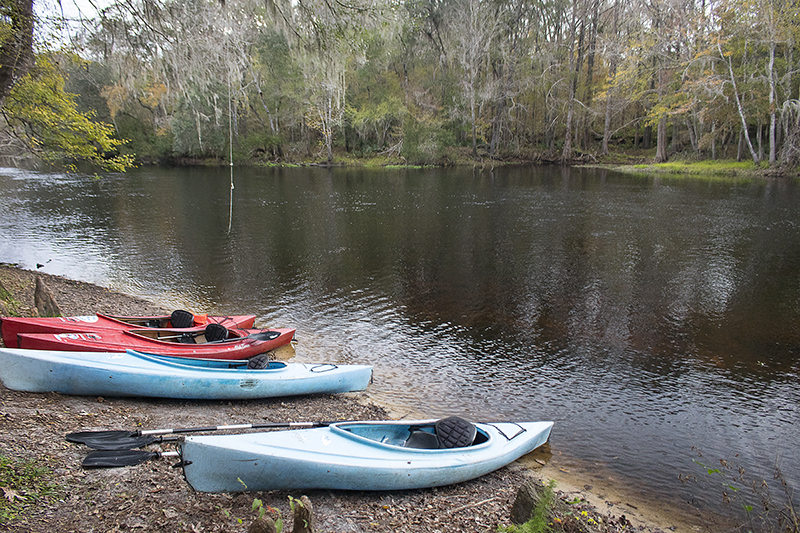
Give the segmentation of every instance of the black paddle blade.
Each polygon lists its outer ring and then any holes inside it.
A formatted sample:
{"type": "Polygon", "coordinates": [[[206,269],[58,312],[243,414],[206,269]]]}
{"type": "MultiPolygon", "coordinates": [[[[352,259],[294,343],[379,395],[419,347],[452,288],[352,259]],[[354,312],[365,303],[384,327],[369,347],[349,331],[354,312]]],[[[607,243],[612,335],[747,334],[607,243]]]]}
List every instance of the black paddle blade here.
{"type": "Polygon", "coordinates": [[[262,331],[264,332],[255,333],[248,335],[246,338],[264,341],[272,340],[277,338],[281,335],[280,332],[272,331],[262,331]]]}
{"type": "Polygon", "coordinates": [[[156,452],[150,452],[143,450],[116,450],[114,451],[98,451],[90,453],[82,462],[82,466],[86,468],[111,468],[137,465],[159,457],[163,454],[156,452]]]}
{"type": "Polygon", "coordinates": [[[162,442],[164,438],[145,435],[143,436],[126,436],[118,438],[101,438],[97,439],[89,438],[84,439],[82,443],[90,448],[98,450],[125,450],[139,448],[155,442],[162,442]]]}
{"type": "Polygon", "coordinates": [[[130,438],[138,436],[137,432],[126,431],[122,430],[108,430],[106,431],[96,431],[76,432],[65,435],[66,440],[70,442],[84,444],[88,440],[92,440],[94,441],[108,439],[121,439],[130,438]]]}

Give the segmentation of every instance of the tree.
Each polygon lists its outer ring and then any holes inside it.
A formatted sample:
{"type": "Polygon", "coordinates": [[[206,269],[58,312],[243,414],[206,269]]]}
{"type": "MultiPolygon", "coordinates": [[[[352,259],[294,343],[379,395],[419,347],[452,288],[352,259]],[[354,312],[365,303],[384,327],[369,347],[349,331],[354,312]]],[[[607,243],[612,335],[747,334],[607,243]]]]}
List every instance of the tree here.
{"type": "Polygon", "coordinates": [[[458,11],[454,12],[450,28],[453,35],[455,61],[461,68],[461,78],[460,85],[465,102],[468,109],[467,114],[471,130],[472,152],[473,157],[477,157],[477,144],[478,108],[488,94],[483,89],[481,81],[483,70],[488,64],[488,55],[497,30],[497,18],[496,13],[491,12],[487,2],[479,0],[465,0],[458,11]]]}
{"type": "Polygon", "coordinates": [[[3,113],[7,126],[5,132],[9,140],[16,140],[28,151],[47,161],[72,160],[88,161],[108,171],[123,171],[132,166],[132,156],[118,154],[117,150],[124,142],[113,137],[115,129],[111,125],[94,121],[91,115],[78,112],[74,95],[64,91],[64,79],[58,68],[57,58],[50,54],[40,54],[28,74],[15,84],[6,98],[3,113]]]}
{"type": "Polygon", "coordinates": [[[566,162],[571,159],[573,154],[572,143],[572,135],[573,119],[575,100],[577,74],[576,69],[576,44],[577,28],[578,4],[577,0],[573,0],[572,5],[572,10],[568,42],[569,47],[568,56],[568,88],[569,94],[567,102],[566,131],[565,136],[565,140],[561,158],[562,162],[566,162]]]}
{"type": "Polygon", "coordinates": [[[14,86],[28,71],[33,63],[33,35],[34,27],[33,0],[2,0],[0,4],[0,109],[4,104],[5,100],[14,86]]]}

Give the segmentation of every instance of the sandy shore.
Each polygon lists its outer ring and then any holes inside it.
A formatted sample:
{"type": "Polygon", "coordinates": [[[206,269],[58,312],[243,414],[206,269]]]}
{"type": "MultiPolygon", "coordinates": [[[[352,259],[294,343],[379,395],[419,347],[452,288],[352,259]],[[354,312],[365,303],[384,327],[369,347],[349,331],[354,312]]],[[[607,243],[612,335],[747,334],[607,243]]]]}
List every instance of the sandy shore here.
{"type": "MultiPolygon", "coordinates": [[[[409,413],[393,413],[391,406],[373,405],[361,394],[246,402],[185,402],[138,399],[104,399],[23,393],[0,387],[1,455],[27,460],[45,457],[49,467],[55,469],[69,495],[47,506],[35,506],[20,523],[4,525],[12,531],[49,532],[56,523],[61,531],[109,531],[156,526],[176,531],[242,531],[241,516],[252,516],[252,497],[193,493],[174,471],[157,464],[110,471],[83,471],[78,465],[84,450],[63,441],[63,433],[80,428],[105,428],[134,423],[139,427],[175,427],[260,419],[281,420],[399,418],[409,413]],[[122,503],[137,495],[137,504],[122,503]],[[186,512],[195,518],[183,520],[186,512]]],[[[582,502],[576,507],[590,516],[608,516],[604,527],[593,528],[584,521],[579,523],[583,531],[720,531],[719,520],[701,515],[693,508],[660,501],[618,485],[599,465],[582,464],[578,459],[565,457],[548,446],[497,472],[474,481],[446,488],[383,494],[318,491],[308,495],[314,502],[318,531],[435,531],[446,533],[461,531],[489,531],[510,523],[509,512],[518,488],[528,479],[555,480],[561,499],[582,502]]],[[[141,314],[166,312],[159,304],[88,284],[4,265],[0,267],[0,282],[11,295],[9,311],[22,315],[34,313],[33,296],[36,275],[41,276],[65,316],[103,311],[115,314],[141,314]]],[[[289,513],[285,492],[258,496],[285,514],[289,513]]]]}

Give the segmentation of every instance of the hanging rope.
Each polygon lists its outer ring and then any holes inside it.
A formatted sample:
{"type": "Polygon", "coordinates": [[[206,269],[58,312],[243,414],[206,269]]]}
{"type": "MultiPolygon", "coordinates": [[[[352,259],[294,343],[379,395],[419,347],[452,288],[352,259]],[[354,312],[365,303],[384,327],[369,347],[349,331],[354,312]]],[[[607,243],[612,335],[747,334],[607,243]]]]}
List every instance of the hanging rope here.
{"type": "Polygon", "coordinates": [[[234,186],[234,169],[233,162],[232,139],[232,124],[231,101],[230,69],[229,68],[228,77],[228,82],[229,96],[228,100],[229,114],[229,149],[230,183],[229,221],[228,234],[230,233],[232,225],[233,194],[234,186]]]}
{"type": "MultiPolygon", "coordinates": [[[[232,223],[233,197],[234,183],[233,153],[232,146],[232,106],[231,102],[232,98],[230,64],[229,62],[227,75],[228,91],[229,128],[229,155],[230,177],[230,185],[229,218],[228,234],[230,234],[232,223]]],[[[229,39],[227,42],[228,46],[226,46],[228,53],[229,51],[229,39]]],[[[226,16],[229,22],[229,17],[226,16]]]]}

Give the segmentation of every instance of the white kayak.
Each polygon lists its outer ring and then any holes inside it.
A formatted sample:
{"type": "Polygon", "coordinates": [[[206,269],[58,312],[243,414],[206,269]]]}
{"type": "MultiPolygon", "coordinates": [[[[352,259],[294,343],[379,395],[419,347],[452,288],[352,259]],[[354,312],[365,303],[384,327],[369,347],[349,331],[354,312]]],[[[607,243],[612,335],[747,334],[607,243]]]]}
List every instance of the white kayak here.
{"type": "Polygon", "coordinates": [[[195,490],[203,492],[221,492],[309,489],[376,490],[399,490],[443,486],[476,478],[503,467],[547,442],[553,422],[483,423],[473,424],[456,418],[474,428],[472,444],[449,448],[440,448],[442,440],[436,436],[437,421],[381,421],[333,423],[326,427],[307,429],[231,435],[186,436],[180,445],[180,455],[186,480],[195,490]]]}
{"type": "Polygon", "coordinates": [[[57,392],[74,395],[135,396],[183,399],[250,399],[298,395],[327,394],[365,390],[371,380],[373,367],[365,365],[306,364],[270,361],[265,369],[247,369],[248,360],[220,360],[150,355],[130,350],[126,352],[78,352],[0,348],[0,380],[9,389],[32,392],[57,392]]]}

